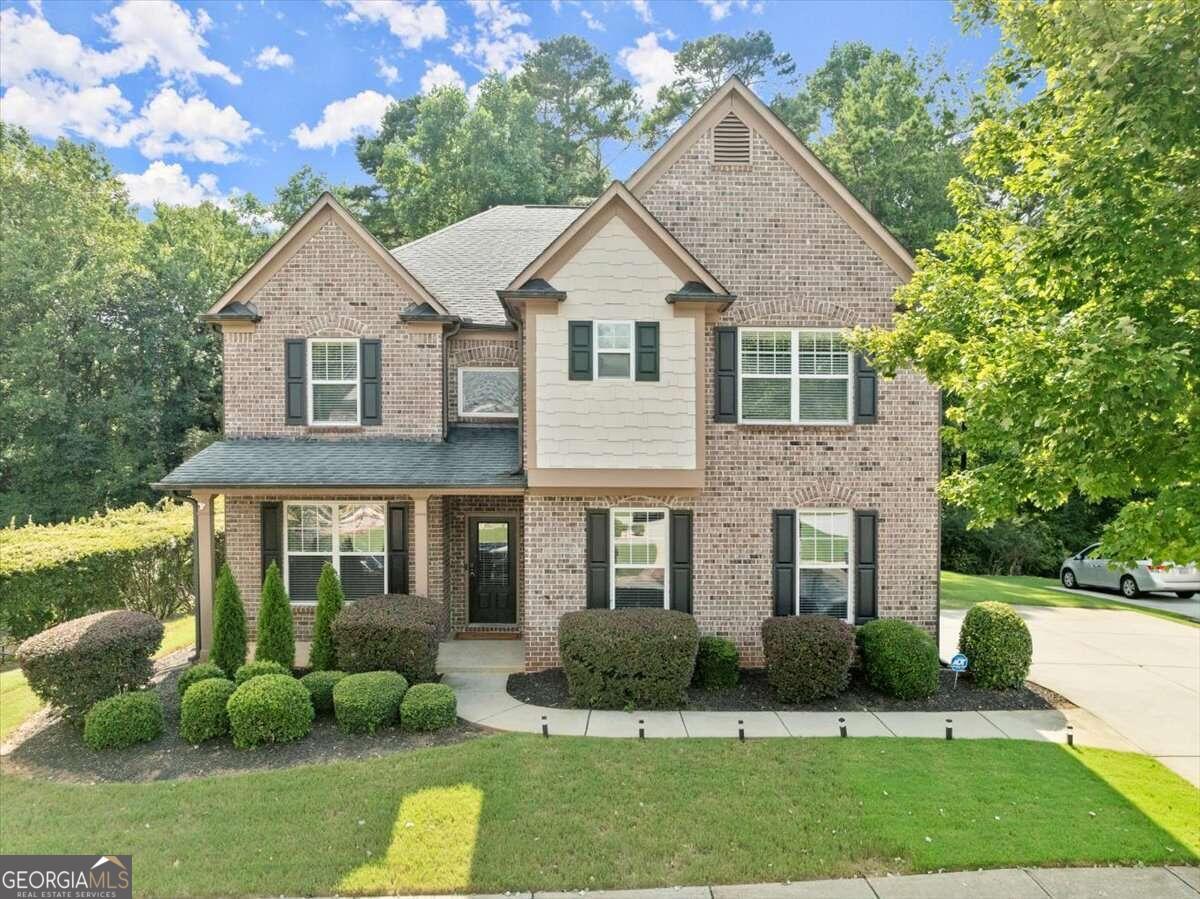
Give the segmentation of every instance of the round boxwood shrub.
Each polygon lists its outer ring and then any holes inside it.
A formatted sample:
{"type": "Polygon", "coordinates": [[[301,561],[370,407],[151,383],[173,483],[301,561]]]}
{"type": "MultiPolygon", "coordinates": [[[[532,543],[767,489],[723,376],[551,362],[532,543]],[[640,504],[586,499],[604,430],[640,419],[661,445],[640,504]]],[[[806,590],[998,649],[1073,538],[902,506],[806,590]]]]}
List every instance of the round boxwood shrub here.
{"type": "Polygon", "coordinates": [[[192,685],[183,695],[180,710],[180,736],[188,743],[195,744],[228,734],[230,730],[227,703],[237,688],[234,682],[224,678],[207,678],[192,685]]]}
{"type": "Polygon", "coordinates": [[[136,691],[116,695],[98,702],[85,714],[83,738],[86,745],[93,750],[122,749],[156,739],[163,733],[163,712],[160,698],[155,691],[136,691]]]}
{"type": "Polygon", "coordinates": [[[889,695],[903,699],[917,699],[931,696],[937,691],[939,683],[939,665],[937,648],[929,634],[911,623],[896,619],[878,619],[859,627],[858,636],[866,679],[871,686],[889,695]]]}
{"type": "Polygon", "coordinates": [[[720,636],[708,635],[700,637],[692,685],[707,690],[727,689],[737,686],[739,679],[739,654],[733,642],[720,636]]]}
{"type": "Polygon", "coordinates": [[[236,685],[240,686],[252,678],[270,674],[291,676],[291,670],[280,663],[273,661],[262,660],[249,662],[239,667],[235,672],[234,679],[236,685]]]}
{"type": "Polygon", "coordinates": [[[456,706],[456,697],[453,689],[447,685],[431,683],[413,685],[405,694],[400,706],[400,720],[402,728],[414,731],[433,731],[453,725],[457,721],[456,706]]]}
{"type": "Polygon", "coordinates": [[[98,701],[122,692],[145,686],[153,672],[152,656],[162,641],[163,625],[151,615],[127,610],[111,610],[88,615],[51,628],[24,641],[17,650],[17,659],[32,691],[46,703],[61,710],[64,717],[78,724],[98,701]]]}
{"type": "Polygon", "coordinates": [[[309,733],[315,716],[308,690],[295,678],[282,674],[266,674],[251,678],[238,686],[226,705],[234,746],[245,749],[269,743],[279,743],[297,740],[309,733]]]}
{"type": "Polygon", "coordinates": [[[1028,675],[1032,657],[1032,639],[1027,625],[1009,604],[991,601],[977,604],[969,609],[962,624],[959,639],[959,651],[968,656],[970,673],[975,683],[987,689],[1006,689],[1020,687],[1028,675]]]}
{"type": "Polygon", "coordinates": [[[683,705],[694,668],[699,638],[695,618],[683,612],[661,609],[624,609],[620,610],[583,610],[568,613],[561,618],[559,628],[559,648],[571,702],[578,707],[603,708],[671,708],[683,705]]]}
{"type": "Polygon", "coordinates": [[[319,715],[332,713],[334,709],[333,700],[333,690],[336,684],[347,675],[343,672],[331,670],[320,670],[311,672],[300,679],[303,685],[308,689],[315,712],[319,715]]]}
{"type": "Polygon", "coordinates": [[[226,673],[217,665],[211,662],[203,662],[191,666],[182,673],[177,682],[177,692],[181,698],[185,695],[189,687],[205,679],[226,679],[226,673]]]}
{"type": "Polygon", "coordinates": [[[807,615],[767,618],[762,623],[762,635],[769,682],[780,702],[802,703],[836,695],[847,688],[855,655],[854,629],[845,622],[824,616],[807,615]]]}
{"type": "Polygon", "coordinates": [[[363,599],[345,606],[333,620],[332,630],[338,667],[349,674],[388,670],[400,672],[410,684],[434,680],[437,658],[437,629],[433,622],[436,606],[419,597],[399,595],[382,595],[363,599]]]}
{"type": "Polygon", "coordinates": [[[333,688],[333,701],[336,719],[340,728],[348,733],[373,733],[377,728],[396,723],[401,703],[409,686],[403,675],[393,671],[376,671],[349,675],[340,680],[333,688]]]}

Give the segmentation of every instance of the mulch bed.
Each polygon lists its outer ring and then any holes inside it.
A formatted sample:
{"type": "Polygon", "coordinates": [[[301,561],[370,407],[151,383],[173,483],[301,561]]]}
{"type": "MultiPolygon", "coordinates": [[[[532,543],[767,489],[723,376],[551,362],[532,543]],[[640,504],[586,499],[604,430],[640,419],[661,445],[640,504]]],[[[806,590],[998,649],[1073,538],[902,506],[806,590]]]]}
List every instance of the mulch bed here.
{"type": "MultiPolygon", "coordinates": [[[[1043,710],[1072,707],[1071,703],[1059,695],[1029,681],[1021,689],[994,691],[977,688],[967,675],[960,675],[955,687],[953,671],[942,669],[938,693],[925,700],[900,700],[879,693],[856,676],[847,691],[833,698],[806,704],[791,704],[780,702],[774,697],[764,669],[743,669],[739,686],[712,692],[690,687],[683,710],[704,711],[925,711],[937,712],[960,711],[1043,710]]],[[[532,674],[511,674],[507,683],[508,693],[523,702],[557,708],[571,708],[564,673],[560,668],[532,674]]]]}
{"type": "Polygon", "coordinates": [[[94,752],[84,745],[79,731],[48,709],[33,714],[0,748],[0,768],[4,773],[63,782],[138,782],[181,779],[285,768],[291,766],[378,757],[419,748],[456,743],[482,735],[483,730],[460,720],[455,726],[423,735],[390,728],[373,735],[342,733],[331,718],[318,717],[310,734],[299,741],[247,750],[236,750],[228,737],[193,746],[180,739],[178,731],[179,703],[175,685],[179,675],[188,665],[189,650],[182,650],[156,662],[155,687],[162,697],[165,722],[164,735],[152,742],[120,751],[94,752]]]}

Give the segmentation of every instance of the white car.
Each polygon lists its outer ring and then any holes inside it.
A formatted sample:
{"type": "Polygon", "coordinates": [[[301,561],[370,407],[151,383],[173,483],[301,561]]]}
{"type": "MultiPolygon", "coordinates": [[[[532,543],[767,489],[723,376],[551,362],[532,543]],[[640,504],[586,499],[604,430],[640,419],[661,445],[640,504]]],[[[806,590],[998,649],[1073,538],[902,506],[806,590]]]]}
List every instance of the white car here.
{"type": "Polygon", "coordinates": [[[1179,565],[1168,563],[1153,565],[1145,560],[1133,568],[1110,568],[1109,560],[1097,557],[1099,543],[1091,545],[1063,562],[1060,573],[1061,582],[1066,588],[1096,587],[1117,590],[1126,598],[1133,599],[1145,592],[1173,592],[1181,599],[1191,598],[1200,588],[1200,571],[1195,564],[1179,565]]]}

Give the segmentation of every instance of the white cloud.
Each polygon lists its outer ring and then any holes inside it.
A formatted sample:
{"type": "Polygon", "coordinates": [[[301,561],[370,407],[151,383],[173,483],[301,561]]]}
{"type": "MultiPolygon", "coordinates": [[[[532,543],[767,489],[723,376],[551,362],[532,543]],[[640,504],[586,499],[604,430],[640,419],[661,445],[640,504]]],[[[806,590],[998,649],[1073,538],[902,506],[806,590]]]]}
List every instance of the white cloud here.
{"type": "Polygon", "coordinates": [[[558,15],[561,11],[562,5],[561,0],[551,0],[550,4],[554,13],[558,15]]]}
{"type": "Polygon", "coordinates": [[[644,24],[650,24],[653,20],[652,14],[648,0],[630,0],[630,4],[638,17],[644,24]]]}
{"type": "Polygon", "coordinates": [[[536,49],[539,43],[527,32],[515,30],[530,25],[530,17],[502,0],[468,0],[475,16],[474,35],[465,32],[452,46],[455,53],[470,60],[475,67],[484,72],[499,72],[510,76],[519,69],[524,57],[536,49]]]}
{"type": "Polygon", "coordinates": [[[734,8],[742,11],[749,10],[756,15],[761,14],[764,10],[764,5],[761,1],[751,4],[750,0],[697,0],[701,5],[708,9],[712,21],[718,22],[726,18],[734,8]]]}
{"type": "Polygon", "coordinates": [[[659,88],[671,82],[675,76],[674,60],[676,55],[671,51],[659,45],[657,32],[649,32],[636,40],[634,47],[622,48],[618,54],[618,60],[630,73],[637,85],[637,94],[645,106],[651,106],[656,99],[659,88]]]}
{"type": "Polygon", "coordinates": [[[133,107],[116,85],[92,86],[75,89],[56,80],[33,77],[8,88],[0,100],[0,110],[8,123],[26,128],[35,136],[47,139],[54,139],[71,134],[112,147],[126,147],[136,134],[136,125],[128,120],[133,107]]]}
{"type": "MultiPolygon", "coordinates": [[[[390,31],[406,48],[417,49],[427,40],[444,39],[447,35],[447,19],[444,9],[434,0],[425,0],[420,4],[406,0],[343,0],[348,10],[342,18],[350,23],[367,22],[375,24],[386,23],[390,31]]],[[[340,5],[339,0],[335,0],[331,5],[340,5]]]]}
{"type": "Polygon", "coordinates": [[[425,72],[420,79],[420,89],[423,94],[428,94],[437,88],[446,86],[455,87],[461,90],[465,90],[465,82],[459,72],[450,65],[443,63],[428,64],[425,72]]]}
{"type": "Polygon", "coordinates": [[[253,63],[257,69],[264,70],[275,68],[292,68],[294,61],[294,56],[282,51],[279,47],[272,45],[264,48],[255,58],[253,63]]]}
{"type": "Polygon", "coordinates": [[[218,188],[216,175],[212,173],[200,173],[193,182],[178,163],[168,164],[154,160],[142,174],[125,173],[118,176],[125,185],[131,202],[138,206],[149,208],[159,202],[171,205],[196,206],[206,201],[224,207],[228,205],[228,199],[218,188]]]}
{"type": "Polygon", "coordinates": [[[584,9],[581,12],[581,16],[589,30],[598,31],[602,32],[606,30],[604,23],[591,14],[588,10],[584,9]]]}
{"type": "Polygon", "coordinates": [[[389,63],[382,57],[376,57],[374,61],[377,67],[376,71],[378,76],[384,80],[388,85],[393,84],[400,80],[400,73],[398,67],[389,63]]]}
{"type": "Polygon", "coordinates": [[[334,148],[360,134],[374,134],[378,132],[380,122],[385,111],[394,100],[390,95],[384,95],[372,90],[364,90],[355,96],[332,102],[325,107],[318,123],[314,127],[303,123],[292,130],[291,136],[302,149],[334,148]]]}
{"type": "Polygon", "coordinates": [[[136,126],[139,132],[138,148],[148,159],[157,159],[167,155],[178,155],[204,162],[224,164],[240,159],[239,149],[259,132],[231,105],[220,108],[203,96],[181,97],[173,88],[167,87],[162,90],[143,107],[136,126]]]}

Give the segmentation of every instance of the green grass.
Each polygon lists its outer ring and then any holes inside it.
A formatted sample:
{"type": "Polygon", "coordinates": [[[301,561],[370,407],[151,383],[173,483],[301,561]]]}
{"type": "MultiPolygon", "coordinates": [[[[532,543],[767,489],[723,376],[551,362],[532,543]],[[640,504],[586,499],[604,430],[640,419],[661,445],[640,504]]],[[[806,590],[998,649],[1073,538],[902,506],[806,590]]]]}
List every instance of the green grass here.
{"type": "Polygon", "coordinates": [[[1064,607],[1134,611],[1200,628],[1200,623],[1188,617],[1170,612],[1128,604],[1118,600],[1053,589],[1059,583],[1052,579],[1027,576],[977,576],[944,571],[941,574],[941,604],[943,608],[962,609],[986,600],[995,600],[1018,605],[1064,607]]]}
{"type": "MultiPolygon", "coordinates": [[[[29,688],[22,672],[16,667],[0,672],[0,743],[30,715],[41,708],[42,704],[29,688]]],[[[155,657],[161,657],[194,644],[195,620],[191,615],[166,621],[163,642],[155,657]]]]}
{"type": "Polygon", "coordinates": [[[103,852],[133,853],[139,895],[301,895],[642,887],[661,885],[776,881],[873,873],[1029,865],[1194,863],[1200,846],[1200,792],[1149,757],[1020,741],[942,741],[896,738],[775,740],[621,740],[503,735],[361,762],[344,762],[236,776],[141,784],[61,785],[0,777],[0,802],[6,810],[0,840],[2,853],[67,853],[104,836],[103,852]]]}

